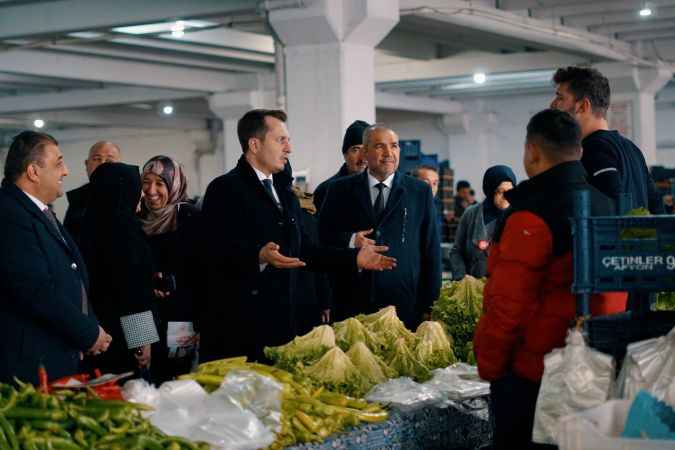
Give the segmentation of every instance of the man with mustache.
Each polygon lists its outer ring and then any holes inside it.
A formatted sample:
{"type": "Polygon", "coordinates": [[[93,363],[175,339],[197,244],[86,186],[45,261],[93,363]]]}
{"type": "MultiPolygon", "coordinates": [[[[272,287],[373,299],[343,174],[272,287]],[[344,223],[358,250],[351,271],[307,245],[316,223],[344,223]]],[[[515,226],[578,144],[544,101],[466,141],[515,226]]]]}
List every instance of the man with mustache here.
{"type": "Polygon", "coordinates": [[[370,125],[362,120],[356,120],[346,130],[342,146],[342,153],[345,162],[337,173],[317,186],[314,192],[314,204],[319,211],[325,198],[326,192],[330,183],[335,180],[347,176],[361,173],[365,170],[367,165],[362,153],[363,147],[362,139],[364,130],[370,125]]]}
{"type": "Polygon", "coordinates": [[[361,174],[336,180],[331,183],[319,216],[320,238],[324,244],[350,248],[364,241],[389,246],[390,254],[397,259],[397,272],[379,273],[368,271],[330,274],[333,278],[332,285],[339,287],[334,291],[335,320],[341,320],[354,314],[370,312],[387,305],[396,305],[398,314],[407,326],[414,329],[429,312],[431,304],[438,298],[441,281],[441,254],[437,220],[430,186],[424,182],[398,172],[400,151],[397,133],[385,126],[376,124],[365,129],[363,140],[363,152],[369,168],[361,174]],[[359,230],[373,231],[367,234],[359,230]]]}
{"type": "Polygon", "coordinates": [[[378,271],[392,269],[395,265],[395,259],[381,255],[388,250],[385,246],[360,245],[360,250],[321,247],[312,243],[301,224],[299,202],[292,190],[291,170],[285,170],[292,150],[285,111],[257,109],[248,112],[239,120],[237,130],[243,154],[235,168],[212,182],[207,188],[203,205],[204,238],[206,269],[206,294],[202,295],[203,303],[197,306],[196,324],[201,334],[200,351],[203,360],[246,355],[251,360],[264,360],[263,347],[285,344],[296,335],[297,281],[299,267],[322,271],[340,270],[356,272],[358,268],[378,271]]]}

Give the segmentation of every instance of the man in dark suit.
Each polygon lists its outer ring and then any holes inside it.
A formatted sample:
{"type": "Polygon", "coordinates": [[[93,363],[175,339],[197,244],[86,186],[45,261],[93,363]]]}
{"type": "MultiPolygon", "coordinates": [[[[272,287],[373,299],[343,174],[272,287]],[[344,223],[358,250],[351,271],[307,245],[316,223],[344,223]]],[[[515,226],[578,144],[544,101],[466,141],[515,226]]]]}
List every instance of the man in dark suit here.
{"type": "Polygon", "coordinates": [[[63,195],[62,179],[69,174],[56,140],[47,134],[25,131],[14,138],[7,155],[0,195],[0,250],[0,358],[0,382],[10,382],[14,376],[25,381],[37,382],[38,365],[43,364],[50,378],[54,379],[78,372],[83,352],[97,354],[106,350],[112,338],[100,327],[90,310],[87,298],[87,275],[85,266],[75,244],[46,206],[63,195]]]}
{"type": "MultiPolygon", "coordinates": [[[[65,227],[77,243],[79,243],[80,231],[86,210],[90,195],[90,186],[87,182],[86,184],[67,192],[68,206],[64,220],[65,227]]],[[[120,162],[121,152],[118,146],[112,142],[104,141],[98,141],[89,150],[88,158],[84,162],[88,178],[90,178],[95,169],[102,164],[106,162],[120,162]]]]}
{"type": "Polygon", "coordinates": [[[358,251],[319,247],[308,240],[300,222],[300,206],[292,190],[292,177],[283,170],[291,150],[285,112],[276,110],[252,110],[245,114],[238,123],[238,136],[244,153],[234,169],[213,181],[207,188],[203,205],[204,235],[207,267],[205,302],[198,306],[197,326],[201,335],[201,356],[206,360],[242,355],[261,360],[264,346],[282,345],[294,337],[297,277],[299,267],[328,271],[339,267],[352,272],[360,268],[375,270],[391,269],[396,261],[380,254],[388,248],[366,245],[358,251]]]}
{"type": "Polygon", "coordinates": [[[397,259],[397,271],[388,273],[378,273],[367,271],[357,274],[343,272],[332,275],[334,279],[331,285],[339,288],[334,292],[335,320],[340,320],[355,314],[369,312],[388,305],[396,306],[398,314],[409,328],[414,328],[430,311],[430,305],[438,298],[441,281],[441,255],[437,221],[430,186],[414,178],[397,172],[400,152],[397,134],[382,125],[374,125],[365,130],[363,142],[368,168],[364,173],[336,180],[332,183],[319,214],[320,237],[323,244],[346,248],[358,245],[363,241],[371,242],[361,230],[374,230],[370,235],[378,245],[388,245],[391,255],[397,259]]]}

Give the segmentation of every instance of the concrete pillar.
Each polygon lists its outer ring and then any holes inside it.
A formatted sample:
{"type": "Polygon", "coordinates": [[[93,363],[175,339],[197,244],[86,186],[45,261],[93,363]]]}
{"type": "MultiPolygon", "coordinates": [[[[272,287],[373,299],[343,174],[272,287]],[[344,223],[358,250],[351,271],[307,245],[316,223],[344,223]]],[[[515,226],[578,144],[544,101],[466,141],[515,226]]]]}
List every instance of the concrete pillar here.
{"type": "Polygon", "coordinates": [[[271,25],[285,46],[286,102],[293,148],[291,159],[294,170],[307,171],[309,188],[312,189],[335,172],[342,162],[339,150],[346,127],[356,119],[373,122],[375,117],[374,48],[399,21],[399,0],[311,0],[305,2],[305,8],[278,9],[270,11],[269,17],[271,25]]]}
{"type": "Polygon", "coordinates": [[[209,103],[211,111],[222,120],[222,130],[217,140],[216,153],[220,155],[219,162],[219,172],[224,173],[235,167],[242,153],[242,149],[237,136],[237,122],[247,111],[257,108],[275,108],[274,92],[259,90],[257,91],[235,91],[223,93],[217,93],[210,96],[209,103]]]}
{"type": "Polygon", "coordinates": [[[641,68],[621,63],[597,64],[596,68],[600,71],[609,79],[611,91],[611,103],[608,118],[611,129],[616,129],[633,141],[643,152],[648,165],[656,164],[655,95],[673,78],[673,72],[670,68],[656,67],[641,68]]]}

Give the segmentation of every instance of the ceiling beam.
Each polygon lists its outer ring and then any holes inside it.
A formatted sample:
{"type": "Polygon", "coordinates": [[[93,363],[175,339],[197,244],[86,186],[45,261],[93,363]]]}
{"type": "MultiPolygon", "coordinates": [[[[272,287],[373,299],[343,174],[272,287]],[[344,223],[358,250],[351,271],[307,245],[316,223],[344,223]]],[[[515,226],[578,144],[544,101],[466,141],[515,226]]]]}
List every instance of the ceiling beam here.
{"type": "Polygon", "coordinates": [[[47,73],[52,76],[77,80],[124,84],[171,89],[193,90],[200,92],[218,92],[230,90],[255,89],[258,83],[257,77],[249,74],[237,75],[211,70],[181,67],[137,61],[114,60],[109,58],[61,53],[50,51],[24,50],[11,50],[0,53],[0,72],[6,72],[39,76],[47,73]]]}
{"type": "Polygon", "coordinates": [[[202,94],[194,91],[181,91],[162,89],[152,89],[141,87],[113,87],[102,89],[89,89],[71,90],[55,93],[3,97],[0,103],[0,114],[73,109],[80,108],[115,105],[145,102],[153,102],[165,100],[173,100],[197,97],[202,94]]]}
{"type": "Polygon", "coordinates": [[[257,0],[175,0],[149,1],[127,0],[60,0],[55,1],[13,4],[0,8],[0,40],[14,38],[47,35],[59,35],[78,31],[104,29],[180,19],[202,18],[231,15],[237,13],[256,11],[257,0]]]}
{"type": "Polygon", "coordinates": [[[376,108],[434,114],[454,114],[463,112],[462,103],[419,96],[413,96],[376,91],[375,98],[376,108]]]}
{"type": "Polygon", "coordinates": [[[673,27],[673,20],[661,20],[655,19],[648,21],[610,25],[595,25],[588,28],[591,32],[607,35],[615,35],[623,33],[638,32],[650,32],[673,27]]]}
{"type": "MultiPolygon", "coordinates": [[[[566,4],[558,4],[558,2],[553,6],[541,6],[541,2],[535,0],[528,8],[531,16],[540,19],[547,19],[578,15],[597,14],[602,14],[610,11],[615,12],[634,12],[635,16],[644,2],[633,0],[596,0],[592,1],[577,2],[566,4]]],[[[663,6],[675,6],[675,0],[650,0],[648,3],[653,10],[658,11],[663,6]]]]}
{"type": "Polygon", "coordinates": [[[661,7],[656,14],[646,18],[641,18],[635,10],[628,12],[615,12],[614,7],[602,13],[585,13],[581,10],[576,14],[564,17],[563,22],[567,26],[587,28],[596,25],[607,25],[640,24],[648,27],[652,22],[657,21],[669,20],[672,24],[672,19],[675,18],[675,7],[661,7]]]}
{"type": "Polygon", "coordinates": [[[270,36],[227,28],[215,28],[217,29],[197,30],[186,30],[185,34],[181,37],[175,37],[171,34],[162,34],[160,37],[178,42],[183,42],[207,45],[247,51],[270,55],[274,55],[274,38],[270,36]]]}
{"type": "Polygon", "coordinates": [[[553,52],[528,52],[526,53],[504,54],[471,53],[437,60],[425,61],[408,61],[376,66],[376,82],[384,82],[429,79],[446,77],[469,76],[478,71],[488,73],[498,73],[519,72],[554,68],[588,62],[588,60],[582,57],[553,52]]]}
{"type": "Polygon", "coordinates": [[[200,130],[208,128],[206,118],[171,116],[161,117],[153,111],[148,113],[136,112],[109,112],[87,111],[41,111],[25,115],[17,114],[8,116],[8,118],[28,123],[38,117],[46,122],[47,127],[64,126],[94,126],[150,129],[193,129],[200,130]]]}
{"type": "Polygon", "coordinates": [[[471,2],[451,0],[400,0],[401,17],[409,16],[449,24],[448,33],[452,32],[451,26],[462,27],[525,42],[532,47],[542,49],[552,49],[616,61],[650,64],[635,55],[628,44],[608,37],[565,26],[555,26],[546,21],[524,17],[503,10],[476,5],[471,2]]]}
{"type": "Polygon", "coordinates": [[[661,30],[653,31],[644,31],[624,33],[618,33],[617,36],[620,39],[628,42],[643,41],[648,41],[666,39],[673,39],[675,36],[675,22],[672,28],[665,28],[661,30]]]}

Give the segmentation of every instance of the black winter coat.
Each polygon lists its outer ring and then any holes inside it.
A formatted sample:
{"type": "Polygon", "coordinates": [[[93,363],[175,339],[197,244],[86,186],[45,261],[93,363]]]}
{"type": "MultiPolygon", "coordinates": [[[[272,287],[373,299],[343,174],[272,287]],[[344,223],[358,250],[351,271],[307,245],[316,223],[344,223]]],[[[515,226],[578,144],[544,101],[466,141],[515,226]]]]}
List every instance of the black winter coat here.
{"type": "Polygon", "coordinates": [[[68,208],[65,215],[63,225],[68,231],[77,244],[80,245],[80,238],[81,230],[90,194],[90,184],[88,183],[80,187],[72,190],[66,193],[68,204],[68,208]]]}
{"type": "Polygon", "coordinates": [[[336,174],[319,184],[314,191],[314,204],[318,211],[322,206],[326,196],[330,183],[335,180],[346,177],[350,175],[348,170],[345,162],[336,174]]]}
{"type": "Polygon", "coordinates": [[[51,380],[76,373],[80,370],[80,352],[86,352],[95,342],[98,336],[98,323],[93,315],[85,315],[82,310],[81,282],[88,286],[87,270],[76,246],[64,228],[59,228],[67,242],[63,242],[43,212],[14,184],[6,184],[0,190],[0,382],[10,382],[14,376],[24,381],[36,383],[39,363],[43,363],[51,380]]]}
{"type": "Polygon", "coordinates": [[[273,175],[273,184],[283,208],[280,212],[243,155],[235,168],[226,174],[215,179],[207,188],[202,209],[205,241],[204,246],[207,269],[205,277],[207,292],[198,308],[197,325],[201,333],[200,356],[205,360],[242,355],[259,360],[263,360],[263,347],[284,344],[294,337],[296,330],[295,318],[297,303],[297,269],[277,269],[269,265],[261,272],[259,262],[259,250],[269,242],[278,243],[282,254],[291,257],[300,257],[311,268],[321,271],[342,267],[356,272],[356,252],[318,247],[305,237],[300,221],[300,205],[291,187],[292,178],[283,171],[273,175]]]}
{"type": "Polygon", "coordinates": [[[341,320],[352,315],[371,311],[389,305],[396,306],[398,315],[409,328],[415,328],[420,322],[423,313],[430,312],[431,305],[438,298],[441,282],[441,253],[437,219],[430,187],[423,182],[409,176],[396,173],[383,216],[380,222],[376,221],[369,190],[368,172],[335,180],[331,184],[319,216],[320,239],[323,244],[346,248],[353,233],[373,228],[376,243],[389,246],[388,255],[397,258],[397,267],[392,271],[375,272],[365,271],[357,274],[341,272],[334,274],[331,284],[334,288],[333,302],[336,310],[335,320],[341,320]]]}
{"type": "MultiPolygon", "coordinates": [[[[91,178],[91,195],[82,229],[82,252],[90,270],[91,288],[91,303],[104,329],[111,335],[113,340],[108,350],[94,363],[104,370],[118,372],[136,369],[136,363],[122,329],[120,317],[152,311],[155,304],[152,281],[153,275],[153,262],[151,252],[140,222],[135,213],[141,194],[141,181],[137,167],[119,163],[105,163],[97,168],[91,178]]],[[[148,330],[137,330],[142,333],[148,330]]]]}

